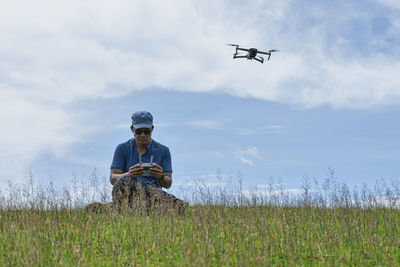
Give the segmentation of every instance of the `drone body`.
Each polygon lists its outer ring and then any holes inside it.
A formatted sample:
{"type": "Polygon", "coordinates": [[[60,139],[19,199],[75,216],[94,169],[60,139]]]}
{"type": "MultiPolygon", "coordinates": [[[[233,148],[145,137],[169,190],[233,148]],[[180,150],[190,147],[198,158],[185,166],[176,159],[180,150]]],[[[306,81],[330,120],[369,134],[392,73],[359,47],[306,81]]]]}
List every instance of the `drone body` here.
{"type": "Polygon", "coordinates": [[[268,55],[268,56],[267,60],[271,60],[270,59],[272,52],[279,52],[279,50],[276,50],[274,49],[267,52],[259,51],[258,49],[254,48],[250,48],[248,49],[244,48],[240,48],[239,45],[233,44],[226,44],[230,46],[235,46],[235,52],[233,56],[234,59],[239,58],[246,58],[249,60],[253,60],[253,59],[262,63],[264,62],[264,58],[260,56],[257,55],[260,54],[268,55]],[[244,51],[248,53],[245,55],[238,55],[239,52],[237,51],[244,51]]]}

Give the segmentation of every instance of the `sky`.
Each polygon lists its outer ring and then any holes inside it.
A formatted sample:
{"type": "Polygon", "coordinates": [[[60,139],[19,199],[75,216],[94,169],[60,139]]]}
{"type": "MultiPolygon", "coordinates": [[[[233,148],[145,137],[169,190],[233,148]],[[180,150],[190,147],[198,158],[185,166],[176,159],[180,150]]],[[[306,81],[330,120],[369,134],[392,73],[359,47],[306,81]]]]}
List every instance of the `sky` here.
{"type": "Polygon", "coordinates": [[[193,181],[202,181],[210,186],[240,177],[247,187],[264,187],[270,179],[279,179],[289,189],[299,189],[305,176],[322,181],[332,169],[338,178],[352,186],[374,182],[379,179],[400,179],[400,127],[398,122],[400,115],[400,2],[393,0],[360,0],[316,1],[312,0],[250,1],[217,0],[203,1],[137,1],[70,0],[2,1],[0,13],[0,139],[0,190],[7,187],[7,182],[24,183],[31,171],[39,182],[69,183],[72,173],[79,173],[82,180],[95,170],[98,175],[107,178],[115,146],[133,137],[129,129],[131,113],[145,109],[153,114],[155,127],[153,139],[167,145],[172,152],[173,184],[170,191],[191,186],[193,181]],[[279,49],[265,64],[245,59],[233,59],[234,48],[226,43],[233,43],[262,50],[279,49]]]}

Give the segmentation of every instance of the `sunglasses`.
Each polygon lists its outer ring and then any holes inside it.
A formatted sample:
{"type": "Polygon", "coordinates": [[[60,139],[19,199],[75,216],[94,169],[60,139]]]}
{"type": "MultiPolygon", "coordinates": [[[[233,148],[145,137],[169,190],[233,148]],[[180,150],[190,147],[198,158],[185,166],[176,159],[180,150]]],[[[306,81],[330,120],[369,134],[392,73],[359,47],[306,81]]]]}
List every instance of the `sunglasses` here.
{"type": "Polygon", "coordinates": [[[143,129],[135,129],[135,134],[140,135],[143,133],[146,135],[149,135],[151,132],[151,130],[147,128],[143,129]]]}

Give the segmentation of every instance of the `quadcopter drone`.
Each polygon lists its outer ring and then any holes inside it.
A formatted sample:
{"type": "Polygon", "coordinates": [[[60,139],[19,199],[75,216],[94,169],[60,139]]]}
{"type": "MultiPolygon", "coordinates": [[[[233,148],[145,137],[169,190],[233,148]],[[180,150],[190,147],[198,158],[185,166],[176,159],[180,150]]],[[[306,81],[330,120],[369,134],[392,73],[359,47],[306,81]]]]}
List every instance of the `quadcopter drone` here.
{"type": "Polygon", "coordinates": [[[266,60],[270,60],[270,59],[272,52],[279,52],[279,50],[274,49],[267,52],[259,51],[258,49],[254,48],[244,49],[246,48],[240,48],[239,45],[233,44],[226,44],[229,46],[235,46],[236,48],[235,52],[233,56],[234,59],[239,58],[248,58],[246,59],[251,60],[253,59],[262,63],[264,62],[264,58],[260,56],[257,57],[257,54],[261,54],[268,55],[268,59],[266,60]],[[245,51],[248,53],[245,55],[238,55],[238,51],[245,51]]]}

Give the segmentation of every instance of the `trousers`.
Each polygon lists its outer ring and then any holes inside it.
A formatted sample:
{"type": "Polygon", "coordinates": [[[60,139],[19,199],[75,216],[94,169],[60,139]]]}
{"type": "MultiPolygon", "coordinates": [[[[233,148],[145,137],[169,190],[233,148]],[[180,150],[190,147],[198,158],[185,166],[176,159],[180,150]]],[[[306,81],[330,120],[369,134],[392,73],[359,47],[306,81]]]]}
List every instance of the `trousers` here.
{"type": "Polygon", "coordinates": [[[161,211],[171,209],[171,208],[176,210],[180,213],[184,212],[188,206],[188,202],[181,200],[157,187],[143,183],[135,177],[125,176],[119,178],[113,186],[112,193],[112,199],[114,204],[131,208],[142,211],[158,210],[161,211]]]}

